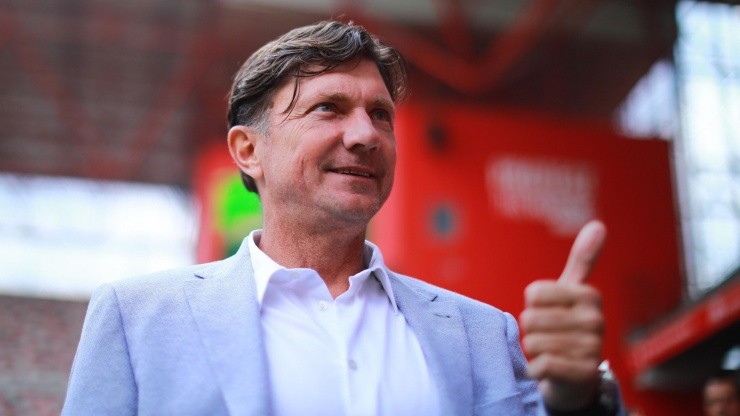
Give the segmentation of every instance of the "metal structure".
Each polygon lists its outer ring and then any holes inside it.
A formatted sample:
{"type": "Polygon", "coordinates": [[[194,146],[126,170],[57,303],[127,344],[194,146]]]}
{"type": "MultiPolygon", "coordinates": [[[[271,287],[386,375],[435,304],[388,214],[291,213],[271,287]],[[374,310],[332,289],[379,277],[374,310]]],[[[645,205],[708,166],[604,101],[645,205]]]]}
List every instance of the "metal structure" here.
{"type": "Polygon", "coordinates": [[[605,122],[635,82],[656,60],[669,56],[675,36],[674,1],[546,0],[487,2],[472,0],[417,0],[406,2],[375,1],[297,2],[283,1],[272,7],[253,0],[218,2],[157,0],[120,3],[103,0],[7,2],[0,9],[0,171],[138,181],[190,186],[193,156],[204,142],[224,138],[224,99],[230,77],[241,61],[263,42],[292,27],[336,15],[363,24],[403,51],[411,65],[412,90],[416,96],[472,100],[592,118],[605,122]]]}

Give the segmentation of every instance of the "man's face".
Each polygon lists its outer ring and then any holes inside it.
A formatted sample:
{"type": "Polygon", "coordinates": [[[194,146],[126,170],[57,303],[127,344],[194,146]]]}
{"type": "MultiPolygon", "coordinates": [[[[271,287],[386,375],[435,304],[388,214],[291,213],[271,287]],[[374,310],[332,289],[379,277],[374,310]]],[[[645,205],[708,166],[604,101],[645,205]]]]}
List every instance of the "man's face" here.
{"type": "Polygon", "coordinates": [[[717,381],[707,384],[704,390],[704,406],[706,415],[711,416],[740,416],[740,405],[738,395],[734,385],[730,382],[717,381]]]}
{"type": "Polygon", "coordinates": [[[262,169],[260,193],[265,209],[288,215],[298,215],[317,221],[367,223],[386,200],[392,188],[396,155],[394,129],[394,104],[375,64],[367,59],[344,64],[322,75],[300,79],[295,107],[289,114],[284,113],[292,99],[294,84],[292,78],[276,91],[270,111],[268,135],[261,138],[254,149],[262,169]]]}

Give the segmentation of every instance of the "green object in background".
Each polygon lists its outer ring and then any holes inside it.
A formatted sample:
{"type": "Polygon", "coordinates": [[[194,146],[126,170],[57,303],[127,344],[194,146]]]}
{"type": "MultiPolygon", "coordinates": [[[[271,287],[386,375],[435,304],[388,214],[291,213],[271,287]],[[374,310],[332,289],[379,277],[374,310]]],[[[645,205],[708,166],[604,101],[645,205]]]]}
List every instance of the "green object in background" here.
{"type": "Polygon", "coordinates": [[[234,175],[229,175],[214,188],[214,210],[216,231],[223,236],[227,252],[223,254],[227,256],[236,252],[245,236],[253,230],[261,227],[262,221],[262,212],[259,197],[255,194],[246,190],[242,183],[239,173],[235,171],[234,175]]]}

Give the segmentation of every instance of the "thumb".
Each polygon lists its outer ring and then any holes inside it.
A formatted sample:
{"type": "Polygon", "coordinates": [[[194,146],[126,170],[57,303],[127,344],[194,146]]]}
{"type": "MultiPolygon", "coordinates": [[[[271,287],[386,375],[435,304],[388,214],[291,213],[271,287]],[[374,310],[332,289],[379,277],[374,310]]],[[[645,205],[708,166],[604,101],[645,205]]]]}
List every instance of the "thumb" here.
{"type": "Polygon", "coordinates": [[[597,220],[594,220],[587,223],[580,231],[573,244],[565,268],[557,282],[580,284],[585,282],[593,267],[605,242],[606,236],[606,229],[603,223],[597,220]]]}

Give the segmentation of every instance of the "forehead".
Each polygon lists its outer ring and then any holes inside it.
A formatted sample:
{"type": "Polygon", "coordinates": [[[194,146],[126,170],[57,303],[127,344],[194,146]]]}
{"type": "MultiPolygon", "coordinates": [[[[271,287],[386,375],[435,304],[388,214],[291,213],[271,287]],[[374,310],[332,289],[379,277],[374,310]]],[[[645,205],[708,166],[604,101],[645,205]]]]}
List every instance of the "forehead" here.
{"type": "MultiPolygon", "coordinates": [[[[275,90],[274,103],[283,102],[299,101],[303,98],[318,95],[345,94],[349,96],[369,96],[377,100],[387,101],[389,105],[393,105],[390,94],[377,66],[373,61],[366,59],[359,59],[343,63],[332,69],[315,76],[299,77],[290,77],[275,90]]],[[[312,65],[305,68],[305,72],[320,71],[323,67],[316,65],[312,65]]]]}

